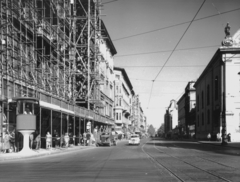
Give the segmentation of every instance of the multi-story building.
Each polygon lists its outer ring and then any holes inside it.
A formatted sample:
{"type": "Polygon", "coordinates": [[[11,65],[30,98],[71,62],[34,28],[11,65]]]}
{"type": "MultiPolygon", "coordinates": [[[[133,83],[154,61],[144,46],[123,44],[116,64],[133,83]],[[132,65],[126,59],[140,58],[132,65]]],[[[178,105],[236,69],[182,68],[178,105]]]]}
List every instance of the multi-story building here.
{"type": "Polygon", "coordinates": [[[192,137],[195,133],[195,112],[196,92],[194,87],[193,86],[195,82],[193,81],[189,81],[185,89],[185,93],[182,96],[178,101],[177,103],[178,105],[178,123],[179,133],[180,135],[184,135],[186,134],[187,136],[191,135],[192,137]]]}
{"type": "MultiPolygon", "coordinates": [[[[113,56],[117,53],[105,26],[100,17],[99,0],[77,0],[65,1],[61,0],[57,1],[49,0],[1,0],[0,5],[0,44],[1,104],[6,117],[7,124],[5,129],[10,130],[16,126],[16,109],[14,108],[13,97],[32,97],[40,99],[40,111],[37,117],[37,130],[41,133],[42,147],[44,147],[46,133],[49,132],[52,134],[57,133],[61,135],[68,132],[72,141],[74,135],[78,139],[79,133],[83,133],[87,128],[91,131],[93,127],[99,126],[110,127],[114,124],[112,111],[113,103],[113,56]]],[[[1,133],[3,133],[3,127],[0,123],[1,133]]],[[[3,122],[5,116],[1,114],[3,122]]]]}
{"type": "Polygon", "coordinates": [[[164,115],[164,131],[166,137],[168,133],[172,131],[172,115],[170,114],[168,109],[167,109],[165,114],[164,115]]]}
{"type": "Polygon", "coordinates": [[[131,83],[125,70],[125,69],[117,67],[114,67],[115,82],[114,86],[115,94],[115,102],[114,111],[116,128],[115,128],[118,132],[119,130],[126,134],[128,130],[129,126],[133,125],[132,124],[130,117],[132,114],[132,101],[134,92],[133,91],[133,87],[131,83]]]}
{"type": "Polygon", "coordinates": [[[194,87],[195,81],[190,81],[187,85],[185,89],[185,123],[186,132],[187,136],[193,136],[195,133],[196,115],[196,108],[195,110],[196,102],[196,89],[194,87]]]}
{"type": "MultiPolygon", "coordinates": [[[[168,107],[164,116],[164,128],[165,126],[164,130],[165,134],[170,133],[168,132],[173,132],[173,131],[178,125],[178,111],[177,104],[175,100],[171,100],[170,103],[169,107],[168,107]]],[[[174,132],[176,132],[175,130],[174,132]]]]}
{"type": "Polygon", "coordinates": [[[185,99],[186,95],[184,93],[178,101],[177,100],[178,110],[178,123],[179,135],[184,135],[186,132],[186,120],[185,105],[185,99]]]}
{"type": "Polygon", "coordinates": [[[240,67],[238,66],[240,63],[240,29],[235,33],[233,37],[230,36],[230,28],[228,24],[225,29],[226,36],[220,48],[216,52],[198,79],[195,84],[196,92],[196,138],[201,139],[207,138],[209,132],[214,139],[218,133],[223,137],[225,143],[226,134],[231,134],[232,141],[240,141],[240,133],[239,129],[240,123],[240,83],[239,79],[240,67]]]}

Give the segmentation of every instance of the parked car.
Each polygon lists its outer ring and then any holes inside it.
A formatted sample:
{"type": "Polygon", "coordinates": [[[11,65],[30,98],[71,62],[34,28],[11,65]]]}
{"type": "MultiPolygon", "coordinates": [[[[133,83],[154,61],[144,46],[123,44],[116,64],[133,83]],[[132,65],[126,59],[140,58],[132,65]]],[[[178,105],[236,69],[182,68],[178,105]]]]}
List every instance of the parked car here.
{"type": "Polygon", "coordinates": [[[133,134],[132,136],[131,134],[129,141],[129,145],[135,145],[133,144],[138,145],[140,144],[140,138],[138,134],[133,134]]]}

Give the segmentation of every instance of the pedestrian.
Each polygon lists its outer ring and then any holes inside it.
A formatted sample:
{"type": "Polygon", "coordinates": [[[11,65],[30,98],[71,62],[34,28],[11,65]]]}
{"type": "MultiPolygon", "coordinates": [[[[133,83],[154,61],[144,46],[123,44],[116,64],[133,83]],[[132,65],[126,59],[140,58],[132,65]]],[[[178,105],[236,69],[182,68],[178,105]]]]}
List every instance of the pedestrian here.
{"type": "Polygon", "coordinates": [[[15,130],[14,128],[10,135],[10,146],[13,150],[13,152],[17,152],[16,144],[15,141],[16,143],[15,136],[15,130]]]}
{"type": "Polygon", "coordinates": [[[227,136],[228,142],[231,142],[231,134],[229,132],[227,136]]]}
{"type": "Polygon", "coordinates": [[[60,147],[60,138],[58,134],[58,132],[56,132],[55,135],[55,147],[58,148],[60,147]]]}
{"type": "Polygon", "coordinates": [[[33,149],[34,135],[32,132],[29,136],[30,142],[30,149],[33,149]]]}
{"type": "Polygon", "coordinates": [[[87,143],[88,147],[90,144],[91,135],[89,129],[86,135],[87,143]]]}
{"type": "Polygon", "coordinates": [[[3,153],[7,153],[8,152],[9,154],[10,150],[10,136],[8,131],[6,131],[4,138],[4,142],[3,149],[4,149],[3,153]]]}
{"type": "Polygon", "coordinates": [[[65,147],[68,147],[69,145],[69,138],[70,140],[68,133],[65,133],[64,139],[64,143],[65,147]]]}
{"type": "Polygon", "coordinates": [[[208,141],[210,141],[211,137],[211,136],[210,132],[207,136],[208,141]]]}
{"type": "Polygon", "coordinates": [[[50,132],[47,132],[46,139],[46,148],[49,149],[51,148],[52,138],[52,134],[51,136],[50,132]]]}
{"type": "Polygon", "coordinates": [[[83,144],[85,147],[87,143],[87,139],[86,135],[87,135],[85,131],[83,134],[83,144]]]}
{"type": "Polygon", "coordinates": [[[36,131],[36,135],[37,135],[35,139],[36,145],[36,150],[39,150],[40,149],[40,145],[41,137],[39,133],[37,132],[39,131],[36,131]]]}
{"type": "Polygon", "coordinates": [[[83,143],[83,138],[80,132],[79,135],[79,145],[82,145],[83,143]]]}

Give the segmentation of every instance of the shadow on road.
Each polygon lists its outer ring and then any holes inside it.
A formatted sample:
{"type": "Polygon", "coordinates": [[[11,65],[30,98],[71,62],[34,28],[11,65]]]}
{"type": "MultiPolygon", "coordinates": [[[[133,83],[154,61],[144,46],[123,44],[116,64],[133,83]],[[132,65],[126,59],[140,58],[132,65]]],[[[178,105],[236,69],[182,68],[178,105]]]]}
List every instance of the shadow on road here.
{"type": "Polygon", "coordinates": [[[159,147],[170,148],[189,149],[197,150],[202,151],[208,152],[221,154],[228,155],[239,156],[240,154],[240,150],[239,148],[235,148],[213,144],[207,143],[201,143],[197,141],[185,140],[170,140],[159,138],[152,138],[145,144],[148,145],[154,145],[159,147]]]}

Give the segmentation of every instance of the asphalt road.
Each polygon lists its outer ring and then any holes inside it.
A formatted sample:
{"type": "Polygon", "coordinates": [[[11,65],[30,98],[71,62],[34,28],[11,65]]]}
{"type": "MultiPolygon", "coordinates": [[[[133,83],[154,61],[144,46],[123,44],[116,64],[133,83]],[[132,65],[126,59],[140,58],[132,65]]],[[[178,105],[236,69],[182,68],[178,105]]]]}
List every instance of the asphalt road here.
{"type": "Polygon", "coordinates": [[[61,182],[73,182],[77,181],[86,182],[153,182],[197,181],[203,182],[240,181],[240,153],[239,149],[202,144],[194,142],[173,141],[142,139],[140,146],[129,146],[126,140],[118,142],[117,146],[90,148],[85,150],[68,152],[68,153],[52,155],[30,159],[0,162],[0,182],[9,182],[14,181],[18,182],[25,181],[23,182],[33,181],[50,182],[54,181],[61,182]]]}

